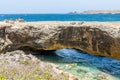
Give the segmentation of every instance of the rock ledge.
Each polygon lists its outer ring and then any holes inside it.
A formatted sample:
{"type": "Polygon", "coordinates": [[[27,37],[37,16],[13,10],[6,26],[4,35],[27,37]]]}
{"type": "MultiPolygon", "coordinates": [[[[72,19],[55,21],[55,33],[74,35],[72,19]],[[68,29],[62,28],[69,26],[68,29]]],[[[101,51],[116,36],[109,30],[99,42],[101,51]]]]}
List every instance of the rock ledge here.
{"type": "Polygon", "coordinates": [[[110,57],[112,58],[119,59],[120,61],[120,22],[33,22],[15,23],[13,24],[1,22],[0,25],[0,53],[4,53],[9,51],[13,51],[18,49],[31,48],[37,50],[56,50],[64,48],[73,48],[85,51],[86,52],[97,55],[110,57]]]}

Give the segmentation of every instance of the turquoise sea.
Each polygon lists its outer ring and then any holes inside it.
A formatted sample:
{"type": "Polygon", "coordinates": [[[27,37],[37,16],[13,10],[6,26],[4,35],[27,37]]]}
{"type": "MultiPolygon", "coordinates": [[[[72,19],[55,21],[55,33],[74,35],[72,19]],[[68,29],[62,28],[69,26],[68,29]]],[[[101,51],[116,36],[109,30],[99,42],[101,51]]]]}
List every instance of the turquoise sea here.
{"type": "Polygon", "coordinates": [[[105,57],[98,56],[92,55],[82,51],[80,51],[73,49],[62,49],[60,50],[54,51],[50,53],[46,53],[46,52],[39,55],[36,55],[36,57],[37,57],[41,60],[48,62],[54,63],[58,65],[59,67],[65,71],[66,71],[75,75],[81,80],[120,80],[120,61],[113,59],[105,57]]]}
{"type": "MultiPolygon", "coordinates": [[[[65,71],[66,71],[75,75],[81,80],[120,80],[120,61],[113,59],[110,58],[97,56],[93,55],[80,51],[72,49],[61,49],[63,50],[58,50],[50,53],[46,53],[38,55],[35,56],[44,61],[45,61],[49,62],[54,63],[59,66],[59,67],[65,71]]],[[[19,19],[19,18],[29,22],[36,21],[95,21],[104,22],[111,21],[109,22],[116,21],[120,21],[120,14],[0,14],[0,21],[8,19],[13,19],[11,20],[19,19]]]]}
{"type": "Polygon", "coordinates": [[[7,19],[11,19],[15,20],[16,19],[21,18],[25,20],[30,22],[31,21],[105,21],[103,22],[108,21],[120,21],[120,14],[0,14],[0,21],[7,19]]]}

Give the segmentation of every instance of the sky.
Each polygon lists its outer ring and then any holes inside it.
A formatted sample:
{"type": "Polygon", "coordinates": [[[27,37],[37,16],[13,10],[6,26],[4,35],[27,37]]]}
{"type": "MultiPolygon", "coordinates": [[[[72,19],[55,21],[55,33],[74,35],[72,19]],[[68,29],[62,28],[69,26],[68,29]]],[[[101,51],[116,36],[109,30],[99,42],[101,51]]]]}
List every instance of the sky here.
{"type": "Polygon", "coordinates": [[[67,13],[72,11],[83,12],[81,11],[92,10],[120,10],[120,0],[0,0],[0,14],[4,14],[17,13],[67,13]]]}

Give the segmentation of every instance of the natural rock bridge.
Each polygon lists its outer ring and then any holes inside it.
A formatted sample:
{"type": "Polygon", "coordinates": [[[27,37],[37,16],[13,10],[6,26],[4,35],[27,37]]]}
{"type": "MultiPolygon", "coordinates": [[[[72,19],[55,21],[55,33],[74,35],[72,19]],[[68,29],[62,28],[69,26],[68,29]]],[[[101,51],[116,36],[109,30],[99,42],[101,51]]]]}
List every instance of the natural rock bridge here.
{"type": "Polygon", "coordinates": [[[26,47],[29,47],[36,50],[56,50],[64,48],[72,48],[79,49],[86,52],[97,55],[110,57],[112,58],[119,59],[120,61],[120,23],[118,22],[31,22],[15,23],[13,24],[1,22],[0,25],[0,53],[3,53],[26,47]]]}

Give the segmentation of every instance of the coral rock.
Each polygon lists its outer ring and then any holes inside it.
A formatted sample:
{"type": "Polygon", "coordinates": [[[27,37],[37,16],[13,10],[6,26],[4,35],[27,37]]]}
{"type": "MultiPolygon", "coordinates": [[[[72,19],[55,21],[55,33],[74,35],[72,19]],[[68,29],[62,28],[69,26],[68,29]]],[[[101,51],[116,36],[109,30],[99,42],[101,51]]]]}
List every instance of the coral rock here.
{"type": "Polygon", "coordinates": [[[6,24],[1,23],[0,26],[0,51],[1,53],[18,49],[31,48],[37,50],[56,50],[64,48],[73,48],[77,49],[93,54],[97,55],[110,57],[112,58],[119,59],[120,61],[120,23],[118,22],[85,22],[81,24],[81,22],[76,22],[76,24],[72,25],[71,22],[27,22],[23,23],[10,24],[6,23],[6,24]]]}

